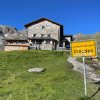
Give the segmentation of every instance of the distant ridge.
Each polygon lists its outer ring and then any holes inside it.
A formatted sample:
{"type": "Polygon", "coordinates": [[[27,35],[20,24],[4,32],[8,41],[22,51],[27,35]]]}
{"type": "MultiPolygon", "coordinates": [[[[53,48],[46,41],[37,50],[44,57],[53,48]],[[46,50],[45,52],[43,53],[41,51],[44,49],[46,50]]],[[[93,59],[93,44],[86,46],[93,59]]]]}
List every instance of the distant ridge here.
{"type": "Polygon", "coordinates": [[[25,30],[17,30],[16,28],[9,26],[4,25],[0,25],[0,34],[6,38],[11,38],[15,39],[18,38],[16,39],[21,38],[26,38],[27,34],[27,30],[23,29],[25,30]]]}
{"type": "Polygon", "coordinates": [[[10,26],[0,25],[0,31],[5,34],[11,34],[18,33],[17,29],[13,27],[10,26]]]}

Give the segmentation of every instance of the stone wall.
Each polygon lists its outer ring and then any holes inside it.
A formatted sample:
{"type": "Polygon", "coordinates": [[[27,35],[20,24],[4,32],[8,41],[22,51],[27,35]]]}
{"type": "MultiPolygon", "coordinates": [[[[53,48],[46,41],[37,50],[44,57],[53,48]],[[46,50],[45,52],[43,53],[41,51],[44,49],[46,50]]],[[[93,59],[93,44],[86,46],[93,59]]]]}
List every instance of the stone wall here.
{"type": "Polygon", "coordinates": [[[39,42],[33,43],[35,44],[29,47],[31,49],[44,50],[56,50],[57,46],[57,42],[52,40],[47,40],[49,41],[44,40],[44,41],[40,43],[39,42]]]}
{"type": "Polygon", "coordinates": [[[58,41],[59,41],[59,40],[60,26],[55,24],[48,21],[43,21],[39,23],[31,26],[29,27],[28,28],[28,37],[30,37],[30,38],[35,36],[35,37],[41,37],[42,33],[44,36],[44,37],[48,37],[48,35],[51,35],[49,36],[53,38],[58,41]],[[36,36],[34,35],[36,34],[36,36]]]}
{"type": "Polygon", "coordinates": [[[41,49],[44,50],[52,50],[53,48],[53,47],[52,43],[48,44],[42,43],[41,45],[41,49]]]}
{"type": "Polygon", "coordinates": [[[5,51],[9,51],[18,50],[28,50],[28,45],[5,45],[5,51]]]}

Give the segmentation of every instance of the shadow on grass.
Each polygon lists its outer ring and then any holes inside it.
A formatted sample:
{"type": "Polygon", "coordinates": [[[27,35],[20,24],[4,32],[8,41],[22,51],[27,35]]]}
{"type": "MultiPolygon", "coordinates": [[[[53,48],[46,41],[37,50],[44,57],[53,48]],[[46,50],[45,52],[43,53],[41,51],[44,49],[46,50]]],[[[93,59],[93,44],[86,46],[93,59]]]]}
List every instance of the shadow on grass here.
{"type": "Polygon", "coordinates": [[[87,97],[82,97],[77,100],[91,100],[91,98],[86,96],[87,97]]]}

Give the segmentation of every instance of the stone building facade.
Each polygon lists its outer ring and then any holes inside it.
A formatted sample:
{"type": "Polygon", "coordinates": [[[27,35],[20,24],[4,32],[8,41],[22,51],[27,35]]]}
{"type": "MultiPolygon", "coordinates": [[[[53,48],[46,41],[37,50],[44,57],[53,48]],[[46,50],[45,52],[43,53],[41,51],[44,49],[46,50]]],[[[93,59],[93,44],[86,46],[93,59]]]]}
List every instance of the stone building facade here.
{"type": "Polygon", "coordinates": [[[38,20],[25,25],[26,29],[27,27],[28,33],[28,38],[34,48],[35,47],[36,49],[43,50],[56,50],[60,45],[61,47],[62,42],[63,32],[63,26],[57,23],[52,21],[45,18],[42,18],[38,20]]]}

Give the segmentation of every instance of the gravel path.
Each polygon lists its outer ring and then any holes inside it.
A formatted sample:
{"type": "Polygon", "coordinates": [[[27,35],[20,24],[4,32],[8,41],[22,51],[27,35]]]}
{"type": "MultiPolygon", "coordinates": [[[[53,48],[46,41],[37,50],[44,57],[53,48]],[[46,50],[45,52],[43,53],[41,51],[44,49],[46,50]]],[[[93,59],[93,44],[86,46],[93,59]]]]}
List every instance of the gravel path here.
{"type": "MultiPolygon", "coordinates": [[[[77,61],[76,60],[75,58],[71,57],[70,58],[69,56],[68,61],[73,64],[74,67],[73,70],[77,71],[83,74],[84,74],[84,67],[83,63],[81,63],[77,61]]],[[[86,77],[91,80],[96,81],[100,81],[100,76],[96,75],[93,68],[91,68],[87,65],[85,63],[86,69],[86,77]]]]}

